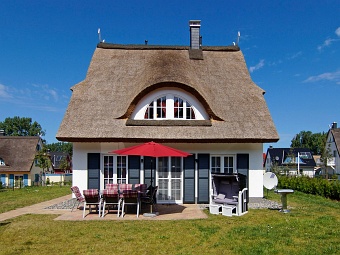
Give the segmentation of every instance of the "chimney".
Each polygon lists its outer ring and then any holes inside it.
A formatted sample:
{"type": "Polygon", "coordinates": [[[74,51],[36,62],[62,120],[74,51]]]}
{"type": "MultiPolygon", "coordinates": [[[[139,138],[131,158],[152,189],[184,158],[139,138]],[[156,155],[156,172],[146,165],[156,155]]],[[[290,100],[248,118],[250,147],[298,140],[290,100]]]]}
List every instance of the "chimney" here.
{"type": "Polygon", "coordinates": [[[189,21],[190,31],[190,49],[200,49],[201,47],[201,42],[200,31],[201,21],[199,20],[191,20],[189,21]]]}
{"type": "Polygon", "coordinates": [[[332,125],[331,129],[337,129],[337,122],[333,122],[332,125]]]}

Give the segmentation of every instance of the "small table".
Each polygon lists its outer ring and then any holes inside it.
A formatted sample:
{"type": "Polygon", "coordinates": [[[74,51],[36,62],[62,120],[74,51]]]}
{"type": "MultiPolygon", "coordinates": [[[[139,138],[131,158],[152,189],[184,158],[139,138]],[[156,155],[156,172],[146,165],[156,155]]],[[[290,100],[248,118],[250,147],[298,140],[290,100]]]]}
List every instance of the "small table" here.
{"type": "Polygon", "coordinates": [[[282,209],[279,211],[284,213],[288,213],[291,211],[287,209],[287,194],[295,193],[294,192],[294,190],[290,189],[281,189],[279,190],[275,190],[275,193],[281,194],[282,209]]]}

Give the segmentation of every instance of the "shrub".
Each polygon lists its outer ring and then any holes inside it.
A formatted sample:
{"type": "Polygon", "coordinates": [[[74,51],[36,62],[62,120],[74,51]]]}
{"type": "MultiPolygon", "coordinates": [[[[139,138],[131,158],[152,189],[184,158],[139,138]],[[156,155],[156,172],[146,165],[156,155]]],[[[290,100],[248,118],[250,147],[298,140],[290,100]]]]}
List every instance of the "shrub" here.
{"type": "Polygon", "coordinates": [[[279,176],[279,180],[278,187],[283,188],[287,188],[303,192],[309,194],[319,195],[328,198],[339,200],[340,198],[340,182],[337,180],[329,180],[318,178],[312,178],[305,176],[279,176]]]}

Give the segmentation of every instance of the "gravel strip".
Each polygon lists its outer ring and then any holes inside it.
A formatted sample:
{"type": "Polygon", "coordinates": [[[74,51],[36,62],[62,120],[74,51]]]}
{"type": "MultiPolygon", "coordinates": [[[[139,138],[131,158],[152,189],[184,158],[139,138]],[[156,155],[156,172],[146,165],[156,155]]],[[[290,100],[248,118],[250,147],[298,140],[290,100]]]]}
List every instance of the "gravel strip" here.
{"type": "Polygon", "coordinates": [[[75,201],[77,206],[78,201],[77,203],[76,198],[72,198],[74,199],[70,199],[58,204],[55,204],[45,208],[43,209],[72,209],[74,205],[75,201]]]}
{"type": "MultiPolygon", "coordinates": [[[[248,204],[248,208],[251,209],[268,209],[279,210],[280,206],[277,202],[273,201],[263,198],[250,198],[250,200],[248,204]]],[[[75,202],[77,203],[75,198],[68,200],[58,204],[55,204],[45,208],[46,209],[72,209],[75,202]]],[[[199,208],[203,210],[209,208],[209,204],[198,204],[199,208]]]]}

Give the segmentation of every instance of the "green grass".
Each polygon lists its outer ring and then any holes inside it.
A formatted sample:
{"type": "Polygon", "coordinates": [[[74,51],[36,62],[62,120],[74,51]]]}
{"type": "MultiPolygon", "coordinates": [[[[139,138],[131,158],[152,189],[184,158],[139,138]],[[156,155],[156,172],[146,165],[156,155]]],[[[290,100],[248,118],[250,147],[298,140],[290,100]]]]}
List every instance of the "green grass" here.
{"type": "MultiPolygon", "coordinates": [[[[0,254],[141,254],[279,254],[339,254],[340,246],[339,238],[340,234],[340,207],[339,202],[297,192],[288,196],[288,205],[292,212],[286,215],[275,210],[263,209],[249,210],[249,214],[239,217],[226,217],[219,215],[211,215],[206,211],[209,217],[205,219],[195,220],[158,221],[54,221],[55,215],[25,215],[0,223],[0,254]]],[[[280,196],[270,191],[268,198],[279,201],[280,196]]]]}
{"type": "MultiPolygon", "coordinates": [[[[17,189],[2,189],[0,193],[0,213],[27,206],[41,202],[60,197],[71,193],[70,186],[68,185],[58,187],[60,186],[28,187],[17,189]]],[[[1,255],[1,248],[0,253],[1,255]]]]}

